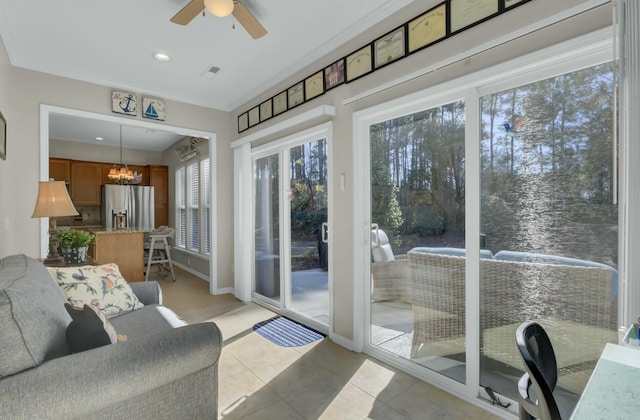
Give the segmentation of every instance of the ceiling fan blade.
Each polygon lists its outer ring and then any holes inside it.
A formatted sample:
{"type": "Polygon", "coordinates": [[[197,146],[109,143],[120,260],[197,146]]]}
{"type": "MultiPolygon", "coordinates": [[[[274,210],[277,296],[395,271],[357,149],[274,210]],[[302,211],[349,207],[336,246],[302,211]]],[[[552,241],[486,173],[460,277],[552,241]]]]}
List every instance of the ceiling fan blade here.
{"type": "Polygon", "coordinates": [[[204,10],[204,0],[191,0],[188,4],[181,9],[177,14],[170,19],[171,22],[182,25],[186,25],[192,21],[196,16],[204,10]]]}
{"type": "Polygon", "coordinates": [[[241,3],[234,1],[235,5],[233,11],[233,15],[235,18],[254,39],[260,38],[267,34],[266,30],[258,21],[250,11],[241,3]]]}

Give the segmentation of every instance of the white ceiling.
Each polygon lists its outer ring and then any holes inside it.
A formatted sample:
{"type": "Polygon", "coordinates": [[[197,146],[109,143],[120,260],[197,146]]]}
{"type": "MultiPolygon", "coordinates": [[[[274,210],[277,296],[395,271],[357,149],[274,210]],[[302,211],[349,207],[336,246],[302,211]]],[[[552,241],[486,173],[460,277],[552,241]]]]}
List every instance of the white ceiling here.
{"type": "Polygon", "coordinates": [[[233,17],[218,18],[208,13],[197,16],[188,26],[177,25],[168,20],[190,0],[66,0],[61,2],[48,0],[0,0],[0,32],[12,64],[19,67],[180,101],[227,111],[233,110],[414,0],[300,0],[243,0],[245,5],[269,32],[264,37],[254,41],[238,23],[232,30],[233,17]],[[156,61],[151,55],[158,50],[171,55],[171,61],[164,63],[156,61]],[[221,69],[213,79],[205,79],[200,75],[213,65],[221,69]]]}
{"type": "MultiPolygon", "coordinates": [[[[268,31],[267,35],[254,41],[238,22],[233,30],[234,17],[218,18],[206,12],[184,27],[169,21],[190,0],[67,0],[60,2],[48,0],[0,0],[0,33],[12,65],[23,68],[131,91],[227,111],[235,109],[308,65],[414,0],[300,0],[243,0],[245,5],[268,31]],[[158,62],[151,55],[158,50],[170,54],[171,62],[158,62]],[[221,68],[211,80],[200,75],[212,66],[221,68]]],[[[94,143],[96,135],[108,139],[103,144],[112,144],[117,125],[87,121],[82,118],[52,115],[50,138],[94,143]]],[[[179,134],[159,130],[153,135],[140,128],[125,127],[125,147],[152,150],[171,145],[180,138],[179,134]]],[[[440,0],[429,0],[425,2],[425,9],[440,0]]]]}
{"type": "Polygon", "coordinates": [[[169,131],[158,128],[165,126],[151,127],[155,124],[145,124],[148,126],[134,125],[118,124],[113,122],[70,115],[51,113],[49,120],[49,134],[50,139],[93,144],[114,147],[120,147],[120,129],[122,125],[122,148],[161,152],[185,137],[185,133],[169,131]]]}

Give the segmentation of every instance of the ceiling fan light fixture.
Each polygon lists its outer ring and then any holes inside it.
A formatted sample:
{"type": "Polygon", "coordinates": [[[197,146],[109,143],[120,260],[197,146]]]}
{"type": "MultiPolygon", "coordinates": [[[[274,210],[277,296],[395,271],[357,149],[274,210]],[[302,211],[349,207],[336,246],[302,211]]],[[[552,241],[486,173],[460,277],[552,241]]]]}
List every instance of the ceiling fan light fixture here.
{"type": "Polygon", "coordinates": [[[215,16],[220,17],[225,17],[229,15],[233,12],[234,6],[234,0],[204,0],[204,3],[207,10],[215,16]]]}
{"type": "Polygon", "coordinates": [[[158,52],[153,53],[153,57],[158,61],[163,62],[167,62],[171,60],[170,56],[168,54],[161,52],[158,51],[158,52]]]}

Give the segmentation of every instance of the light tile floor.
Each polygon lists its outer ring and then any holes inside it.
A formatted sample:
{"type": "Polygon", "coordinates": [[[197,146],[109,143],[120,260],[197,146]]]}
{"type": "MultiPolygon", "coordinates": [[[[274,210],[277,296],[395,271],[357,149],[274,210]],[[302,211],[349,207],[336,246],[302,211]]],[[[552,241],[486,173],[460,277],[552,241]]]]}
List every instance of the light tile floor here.
{"type": "Polygon", "coordinates": [[[213,319],[222,331],[224,343],[219,369],[219,419],[464,419],[493,419],[497,417],[366,355],[352,352],[326,339],[301,347],[285,348],[276,345],[251,330],[255,323],[273,317],[274,313],[257,305],[240,302],[231,295],[214,296],[208,295],[208,283],[176,268],[176,282],[155,275],[162,287],[165,304],[190,323],[213,319]]]}

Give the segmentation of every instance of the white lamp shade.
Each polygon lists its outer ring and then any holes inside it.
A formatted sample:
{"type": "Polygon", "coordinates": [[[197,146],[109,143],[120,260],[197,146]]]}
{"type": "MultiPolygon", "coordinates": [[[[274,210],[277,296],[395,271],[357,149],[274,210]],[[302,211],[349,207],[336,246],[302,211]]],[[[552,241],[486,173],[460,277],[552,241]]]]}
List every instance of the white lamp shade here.
{"type": "Polygon", "coordinates": [[[234,0],[204,0],[205,7],[209,12],[218,17],[225,17],[229,15],[233,12],[234,6],[234,0]]]}
{"type": "Polygon", "coordinates": [[[70,198],[64,181],[41,181],[39,185],[38,195],[32,218],[47,217],[57,217],[77,215],[79,214],[75,208],[70,198]]]}

